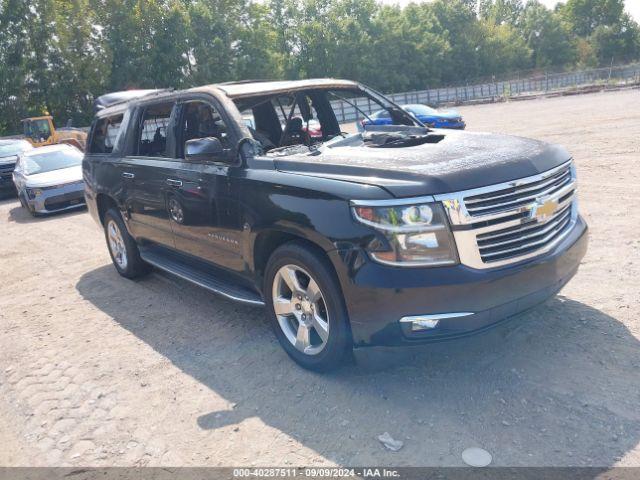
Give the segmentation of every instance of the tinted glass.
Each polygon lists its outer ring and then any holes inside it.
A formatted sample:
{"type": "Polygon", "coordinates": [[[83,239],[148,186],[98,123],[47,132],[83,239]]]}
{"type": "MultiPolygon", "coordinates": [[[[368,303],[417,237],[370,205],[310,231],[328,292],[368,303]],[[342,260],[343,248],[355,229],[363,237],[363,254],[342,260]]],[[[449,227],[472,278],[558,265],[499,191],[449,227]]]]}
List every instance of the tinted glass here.
{"type": "Polygon", "coordinates": [[[23,171],[27,176],[81,165],[83,155],[79,150],[72,148],[62,150],[43,153],[26,156],[22,158],[23,171]]]}

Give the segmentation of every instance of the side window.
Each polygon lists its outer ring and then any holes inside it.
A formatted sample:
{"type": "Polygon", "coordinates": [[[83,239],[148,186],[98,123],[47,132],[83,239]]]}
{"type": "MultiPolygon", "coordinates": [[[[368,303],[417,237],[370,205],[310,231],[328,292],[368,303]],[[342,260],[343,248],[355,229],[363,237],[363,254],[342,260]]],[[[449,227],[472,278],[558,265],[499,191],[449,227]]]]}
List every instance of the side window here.
{"type": "Polygon", "coordinates": [[[145,108],[141,119],[138,139],[137,144],[137,154],[141,156],[163,157],[167,156],[167,139],[168,127],[173,106],[173,103],[166,103],[155,105],[145,108]]]}
{"type": "Polygon", "coordinates": [[[123,118],[123,115],[115,115],[117,116],[108,117],[97,121],[91,137],[92,138],[89,153],[94,153],[98,154],[103,153],[112,153],[116,139],[119,133],[123,118]]]}
{"type": "Polygon", "coordinates": [[[219,139],[224,149],[230,148],[230,141],[227,127],[222,118],[215,108],[204,102],[195,101],[184,104],[182,119],[180,129],[182,140],[182,158],[184,155],[184,144],[189,140],[210,137],[214,137],[219,139]]]}

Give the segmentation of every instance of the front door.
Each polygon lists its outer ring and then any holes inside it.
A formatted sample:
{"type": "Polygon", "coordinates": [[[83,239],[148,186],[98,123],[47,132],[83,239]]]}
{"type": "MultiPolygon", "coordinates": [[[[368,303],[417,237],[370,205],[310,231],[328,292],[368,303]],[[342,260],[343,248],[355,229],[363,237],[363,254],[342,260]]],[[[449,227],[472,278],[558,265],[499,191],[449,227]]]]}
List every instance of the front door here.
{"type": "Polygon", "coordinates": [[[168,194],[167,203],[174,234],[176,249],[232,270],[241,271],[244,266],[241,253],[241,234],[240,217],[237,207],[237,200],[230,195],[228,172],[232,158],[221,158],[219,162],[213,161],[185,161],[184,146],[186,141],[199,138],[214,137],[219,139],[225,150],[225,155],[232,155],[232,141],[224,119],[217,108],[209,102],[195,100],[183,103],[179,109],[179,119],[176,130],[177,144],[177,168],[167,180],[172,189],[168,194]]]}

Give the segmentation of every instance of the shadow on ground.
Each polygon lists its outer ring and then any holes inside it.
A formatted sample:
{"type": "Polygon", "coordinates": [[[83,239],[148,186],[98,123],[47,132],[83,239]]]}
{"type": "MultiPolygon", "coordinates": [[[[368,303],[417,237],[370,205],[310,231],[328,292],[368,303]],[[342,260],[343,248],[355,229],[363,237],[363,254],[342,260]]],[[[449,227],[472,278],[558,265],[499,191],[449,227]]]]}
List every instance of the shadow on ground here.
{"type": "Polygon", "coordinates": [[[640,442],[640,385],[638,340],[617,320],[592,307],[560,296],[488,333],[451,342],[403,349],[370,349],[357,351],[355,363],[329,375],[317,375],[298,368],[282,352],[265,322],[263,310],[231,303],[181,281],[156,273],[136,283],[120,278],[110,265],[85,273],[76,286],[82,296],[203,385],[237,405],[236,409],[201,413],[195,420],[201,429],[214,429],[255,416],[331,460],[346,465],[386,464],[401,465],[461,465],[460,452],[467,447],[480,446],[492,452],[495,465],[612,465],[640,442]],[[386,430],[406,444],[397,454],[383,450],[375,438],[386,430]]]}
{"type": "Polygon", "coordinates": [[[61,217],[77,215],[87,212],[86,207],[80,207],[76,209],[46,214],[39,214],[36,216],[31,215],[25,208],[21,206],[19,201],[16,206],[9,211],[8,220],[9,222],[24,223],[30,223],[47,221],[51,221],[61,217]]]}

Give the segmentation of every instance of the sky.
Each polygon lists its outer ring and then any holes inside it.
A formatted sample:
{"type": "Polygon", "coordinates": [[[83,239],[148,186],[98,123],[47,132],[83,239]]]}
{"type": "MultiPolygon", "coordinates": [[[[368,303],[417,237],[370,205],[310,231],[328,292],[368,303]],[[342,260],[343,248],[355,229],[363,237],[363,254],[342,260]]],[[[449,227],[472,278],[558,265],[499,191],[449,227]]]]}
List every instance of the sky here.
{"type": "MultiPolygon", "coordinates": [[[[626,10],[637,22],[640,22],[640,0],[624,0],[625,4],[626,10]]],[[[405,5],[413,1],[430,1],[428,0],[378,0],[383,3],[392,4],[396,4],[405,5]]],[[[550,8],[552,8],[558,3],[558,0],[539,0],[544,4],[550,8]]]]}

